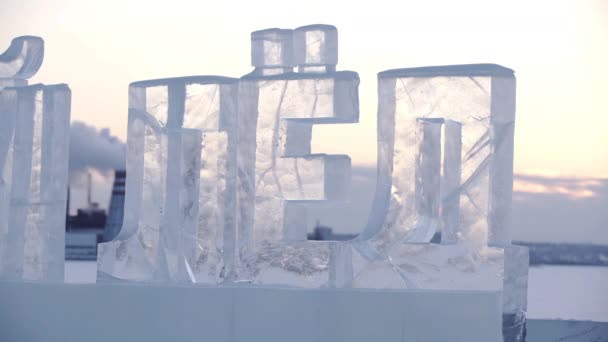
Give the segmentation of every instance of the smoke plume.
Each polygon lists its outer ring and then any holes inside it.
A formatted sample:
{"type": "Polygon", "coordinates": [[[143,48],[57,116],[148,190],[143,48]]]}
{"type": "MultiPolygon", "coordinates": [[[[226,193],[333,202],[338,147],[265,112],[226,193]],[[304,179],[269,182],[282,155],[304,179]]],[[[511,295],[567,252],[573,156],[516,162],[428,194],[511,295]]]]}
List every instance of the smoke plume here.
{"type": "Polygon", "coordinates": [[[126,147],[124,143],[116,137],[112,136],[108,128],[98,129],[79,121],[75,121],[71,123],[70,136],[70,156],[69,160],[70,174],[75,176],[91,169],[97,170],[101,173],[106,174],[110,171],[118,169],[125,170],[126,147]]]}

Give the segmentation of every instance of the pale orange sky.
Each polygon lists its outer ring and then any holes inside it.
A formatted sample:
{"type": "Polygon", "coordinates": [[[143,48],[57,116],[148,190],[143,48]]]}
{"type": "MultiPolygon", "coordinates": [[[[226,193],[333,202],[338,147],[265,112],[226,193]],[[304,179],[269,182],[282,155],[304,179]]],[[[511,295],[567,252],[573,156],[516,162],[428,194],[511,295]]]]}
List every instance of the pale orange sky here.
{"type": "Polygon", "coordinates": [[[383,70],[401,67],[488,62],[501,64],[515,70],[518,79],[515,172],[586,177],[608,177],[608,98],[605,84],[608,77],[608,1],[380,1],[367,2],[321,1],[151,1],[5,0],[0,3],[0,50],[4,50],[13,38],[20,35],[40,35],[46,40],[45,63],[30,83],[68,83],[72,90],[72,120],[80,120],[99,127],[108,127],[123,140],[126,136],[127,88],[130,82],[154,78],[210,74],[238,77],[250,71],[249,36],[251,31],[271,27],[294,28],[305,24],[322,23],[335,25],[339,31],[340,48],[338,69],[358,71],[361,77],[360,93],[361,117],[359,124],[318,126],[314,130],[313,152],[349,154],[355,164],[374,165],[376,156],[376,74],[383,70]]]}

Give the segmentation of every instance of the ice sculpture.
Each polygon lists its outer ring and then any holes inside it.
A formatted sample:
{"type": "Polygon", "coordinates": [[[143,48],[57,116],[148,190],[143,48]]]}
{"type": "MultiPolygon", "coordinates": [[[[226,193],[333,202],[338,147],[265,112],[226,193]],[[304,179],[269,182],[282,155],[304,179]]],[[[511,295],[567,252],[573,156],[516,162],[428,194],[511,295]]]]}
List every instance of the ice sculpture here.
{"type": "Polygon", "coordinates": [[[199,283],[214,283],[234,278],[235,249],[236,171],[236,79],[212,76],[195,76],[136,82],[131,84],[129,91],[129,118],[125,217],[121,231],[114,241],[99,245],[98,258],[99,280],[167,281],[199,283]]]}
{"type": "Polygon", "coordinates": [[[0,90],[5,87],[11,87],[27,85],[27,79],[31,78],[38,70],[42,63],[44,55],[44,42],[40,37],[32,36],[23,36],[13,39],[10,46],[4,53],[0,55],[0,90]]]}
{"type": "Polygon", "coordinates": [[[0,116],[3,123],[1,143],[0,165],[3,175],[3,182],[8,194],[9,206],[3,206],[1,217],[8,217],[8,227],[6,237],[0,239],[6,242],[0,254],[2,278],[9,279],[63,281],[65,220],[67,193],[69,129],[71,93],[66,84],[44,86],[40,85],[3,89],[0,95],[0,116]]]}
{"type": "Polygon", "coordinates": [[[332,272],[331,256],[341,250],[333,242],[307,242],[306,211],[305,202],[310,201],[343,200],[350,183],[350,158],[342,155],[312,155],[310,147],[313,124],[358,122],[358,74],[348,71],[334,72],[337,61],[337,30],[328,24],[300,27],[294,31],[281,29],[268,29],[252,33],[252,63],[256,70],[242,78],[239,84],[239,115],[238,186],[239,206],[238,217],[240,280],[263,284],[278,284],[316,287],[328,285],[332,272]],[[292,73],[296,60],[300,73],[292,73]]]}
{"type": "Polygon", "coordinates": [[[467,65],[391,70],[379,73],[378,154],[378,179],[376,195],[369,222],[364,232],[353,245],[353,287],[443,289],[478,289],[503,290],[504,315],[516,315],[522,322],[525,311],[527,275],[527,249],[511,245],[509,220],[512,188],[513,133],[515,113],[515,80],[512,70],[495,65],[467,65]],[[437,227],[441,227],[441,245],[427,243],[437,227]],[[441,172],[439,144],[443,144],[443,180],[437,181],[441,172]],[[439,124],[444,121],[443,135],[439,134],[439,124]],[[441,197],[441,215],[436,211],[441,197]]]}
{"type": "MultiPolygon", "coordinates": [[[[1,260],[7,245],[6,235],[8,230],[11,176],[12,171],[10,165],[12,161],[12,142],[15,126],[17,106],[17,97],[15,91],[0,93],[0,118],[2,123],[0,127],[0,274],[2,274],[3,263],[1,260]]],[[[0,57],[0,92],[3,88],[25,86],[29,83],[27,79],[33,76],[37,71],[42,63],[44,48],[44,43],[41,38],[32,36],[24,36],[13,39],[9,48],[0,57]]]]}

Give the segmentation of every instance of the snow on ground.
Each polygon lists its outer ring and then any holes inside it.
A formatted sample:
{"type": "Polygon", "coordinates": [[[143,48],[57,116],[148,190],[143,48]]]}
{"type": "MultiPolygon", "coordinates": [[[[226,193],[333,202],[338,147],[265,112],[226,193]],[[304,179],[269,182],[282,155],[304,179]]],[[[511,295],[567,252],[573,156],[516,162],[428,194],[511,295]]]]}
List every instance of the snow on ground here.
{"type": "Polygon", "coordinates": [[[608,322],[608,267],[594,266],[547,266],[530,267],[528,295],[528,317],[539,319],[554,319],[589,320],[601,322],[608,322]]]}
{"type": "MultiPolygon", "coordinates": [[[[528,298],[528,317],[535,319],[555,319],[588,320],[603,322],[608,322],[608,267],[586,266],[539,266],[530,268],[528,298]]],[[[95,283],[97,267],[95,262],[87,261],[67,261],[65,269],[65,282],[70,283],[95,283]]]]}

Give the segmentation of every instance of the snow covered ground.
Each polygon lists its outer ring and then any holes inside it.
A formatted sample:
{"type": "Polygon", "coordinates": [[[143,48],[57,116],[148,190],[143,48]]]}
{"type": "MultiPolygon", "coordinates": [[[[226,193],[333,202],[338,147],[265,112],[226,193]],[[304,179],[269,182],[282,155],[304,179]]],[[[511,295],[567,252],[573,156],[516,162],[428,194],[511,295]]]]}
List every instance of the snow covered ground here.
{"type": "Polygon", "coordinates": [[[589,320],[601,322],[608,322],[608,267],[594,266],[550,266],[530,267],[528,297],[528,317],[538,319],[554,319],[589,320]]]}
{"type": "MultiPolygon", "coordinates": [[[[528,317],[535,319],[554,319],[587,320],[602,322],[608,322],[608,271],[608,267],[584,266],[539,266],[530,268],[528,300],[528,317]]],[[[71,283],[94,283],[96,278],[96,263],[88,261],[67,261],[65,271],[65,281],[71,283]]]]}

